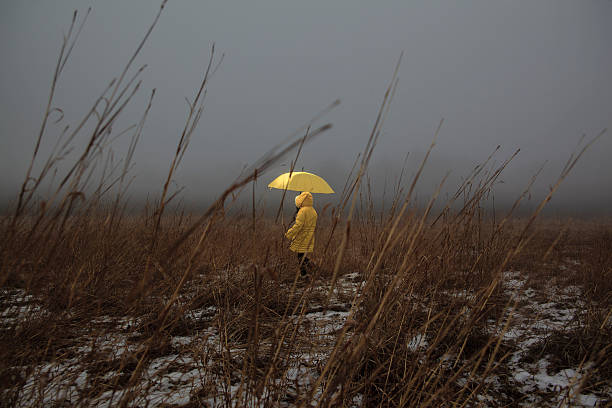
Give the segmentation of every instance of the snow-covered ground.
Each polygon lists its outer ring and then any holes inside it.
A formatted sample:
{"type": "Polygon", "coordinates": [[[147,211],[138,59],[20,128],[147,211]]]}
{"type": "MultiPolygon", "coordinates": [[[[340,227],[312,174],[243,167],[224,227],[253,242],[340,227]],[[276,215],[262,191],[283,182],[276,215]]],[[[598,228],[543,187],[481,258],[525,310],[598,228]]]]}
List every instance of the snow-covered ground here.
{"type": "MultiPolygon", "coordinates": [[[[266,389],[247,401],[241,379],[241,363],[247,354],[245,346],[227,345],[214,322],[218,312],[215,307],[208,306],[187,311],[185,318],[193,322],[210,321],[209,325],[187,335],[172,336],[161,354],[146,361],[138,386],[127,388],[113,385],[126,384],[137,363],[133,356],[138,356],[145,344],[133,340],[141,323],[132,319],[120,319],[103,316],[92,322],[93,326],[106,325],[115,329],[102,331],[101,335],[84,332],[68,355],[40,365],[28,372],[16,402],[17,406],[80,405],[106,407],[117,405],[129,392],[138,396],[130,404],[134,406],[179,406],[187,404],[214,407],[226,406],[225,401],[232,400],[234,406],[261,406],[272,393],[266,389]],[[109,364],[101,381],[100,372],[90,372],[83,360],[84,356],[93,356],[109,364]],[[231,372],[216,372],[210,369],[212,362],[222,357],[234,360],[236,369],[231,372]],[[123,372],[110,362],[131,363],[130,370],[123,372]],[[106,381],[106,389],[92,388],[92,384],[98,384],[106,381]]],[[[612,395],[612,381],[608,382],[597,394],[582,392],[582,386],[590,361],[579,367],[555,368],[550,355],[544,355],[537,359],[526,358],[531,350],[552,334],[574,329],[585,306],[580,300],[580,288],[571,286],[562,289],[551,283],[537,290],[528,286],[527,275],[509,270],[503,274],[502,285],[516,307],[508,311],[511,323],[501,340],[513,353],[505,360],[507,377],[502,380],[498,373],[485,380],[491,386],[477,397],[481,406],[499,406],[497,398],[510,385],[523,396],[517,404],[524,406],[573,406],[598,407],[610,402],[612,395]]],[[[342,294],[352,293],[361,283],[358,274],[347,274],[341,278],[329,304],[322,301],[309,304],[303,314],[291,315],[288,319],[302,319],[298,327],[308,331],[308,347],[302,346],[286,364],[285,377],[274,381],[286,394],[273,404],[290,407],[309,389],[315,398],[321,391],[312,389],[349,315],[350,305],[342,294]]],[[[4,289],[0,295],[4,309],[0,315],[0,328],[15,325],[24,319],[44,312],[32,297],[17,289],[4,289]]],[[[406,346],[414,352],[426,350],[430,342],[424,334],[416,334],[406,346]]],[[[322,294],[316,298],[323,299],[329,288],[325,283],[314,287],[322,294]]],[[[353,402],[353,406],[361,406],[361,400],[358,395],[353,402]]],[[[460,378],[459,385],[468,379],[460,378]]],[[[26,368],[12,367],[17,370],[26,368]]]]}
{"type": "MultiPolygon", "coordinates": [[[[213,325],[187,336],[173,336],[167,348],[170,353],[148,361],[137,386],[129,388],[112,387],[113,381],[126,382],[129,375],[121,377],[117,366],[107,372],[105,376],[109,386],[107,390],[101,393],[91,389],[92,379],[82,360],[84,356],[95,354],[105,361],[126,361],[125,356],[137,356],[143,345],[130,340],[138,334],[139,321],[102,316],[92,321],[92,326],[101,325],[113,327],[114,331],[103,331],[101,335],[84,333],[73,353],[71,358],[61,358],[38,366],[31,370],[22,387],[16,402],[18,406],[48,406],[59,404],[105,407],[116,406],[128,392],[138,396],[130,404],[136,406],[184,405],[194,400],[194,395],[199,394],[206,384],[211,384],[205,397],[198,399],[199,403],[213,407],[226,407],[226,400],[232,400],[235,406],[261,406],[268,390],[263,391],[259,399],[250,401],[244,399],[245,393],[240,381],[241,371],[237,369],[231,373],[211,373],[209,362],[228,352],[232,359],[240,361],[246,353],[245,348],[240,346],[225,348],[217,327],[213,325]]],[[[288,406],[310,388],[327,359],[336,339],[336,332],[343,327],[351,304],[339,303],[336,296],[332,296],[330,304],[311,304],[302,314],[288,317],[292,319],[301,319],[300,327],[307,327],[309,331],[309,348],[299,351],[299,358],[290,361],[283,382],[288,394],[285,400],[278,401],[278,406],[288,406]]],[[[9,327],[44,311],[37,305],[35,299],[21,290],[11,289],[2,291],[2,303],[8,307],[0,314],[0,327],[9,327]]],[[[192,321],[215,320],[217,312],[215,307],[208,306],[200,309],[192,309],[187,312],[185,318],[192,321]]],[[[339,280],[338,285],[342,291],[355,289],[355,273],[339,280]]],[[[315,288],[323,294],[329,289],[328,285],[315,288]]],[[[12,367],[18,370],[26,371],[26,367],[12,367]]]]}
{"type": "Polygon", "coordinates": [[[550,361],[553,356],[545,354],[535,361],[531,358],[526,358],[532,348],[546,341],[552,335],[578,329],[585,306],[584,301],[580,298],[581,290],[575,286],[558,287],[552,282],[546,285],[542,292],[527,286],[527,278],[519,272],[509,271],[504,274],[502,284],[516,306],[511,313],[511,325],[503,335],[504,341],[514,346],[515,350],[507,362],[507,367],[520,390],[526,396],[520,405],[527,406],[547,406],[598,407],[610,402],[612,395],[612,379],[610,379],[599,396],[580,391],[586,378],[584,374],[593,363],[587,360],[583,366],[559,369],[550,361]],[[547,394],[548,398],[544,401],[542,396],[547,394]]]}

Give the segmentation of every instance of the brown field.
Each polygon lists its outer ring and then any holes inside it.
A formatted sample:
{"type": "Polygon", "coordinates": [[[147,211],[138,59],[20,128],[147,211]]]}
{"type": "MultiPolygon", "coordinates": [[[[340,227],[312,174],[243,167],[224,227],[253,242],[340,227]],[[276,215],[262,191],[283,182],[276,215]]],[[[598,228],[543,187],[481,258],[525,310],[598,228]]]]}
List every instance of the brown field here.
{"type": "Polygon", "coordinates": [[[321,216],[314,259],[318,267],[309,279],[299,277],[298,266],[282,237],[283,228],[267,218],[253,220],[247,216],[220,217],[211,227],[200,227],[178,251],[171,246],[192,224],[191,216],[167,215],[161,224],[154,249],[150,247],[155,223],[147,216],[123,216],[112,222],[102,215],[73,216],[33,231],[35,219],[26,217],[13,230],[7,217],[3,225],[2,280],[1,365],[2,406],[147,406],[446,406],[587,405],[597,401],[600,407],[611,402],[612,268],[612,223],[569,220],[543,220],[530,227],[528,244],[512,257],[528,220],[511,220],[499,229],[499,223],[476,218],[446,219],[434,225],[415,214],[400,222],[396,242],[379,257],[393,217],[377,221],[370,215],[359,213],[351,226],[350,239],[333,288],[334,266],[346,225],[328,213],[321,216]]]}

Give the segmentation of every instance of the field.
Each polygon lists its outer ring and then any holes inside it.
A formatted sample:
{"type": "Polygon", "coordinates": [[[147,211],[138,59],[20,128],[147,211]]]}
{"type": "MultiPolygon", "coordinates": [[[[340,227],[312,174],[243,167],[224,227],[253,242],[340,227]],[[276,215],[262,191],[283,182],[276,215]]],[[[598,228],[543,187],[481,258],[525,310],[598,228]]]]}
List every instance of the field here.
{"type": "Polygon", "coordinates": [[[282,228],[271,220],[234,216],[218,219],[212,227],[201,227],[179,252],[169,246],[191,225],[189,216],[166,216],[159,229],[158,247],[150,251],[152,223],[148,217],[126,216],[111,224],[108,217],[71,217],[65,221],[63,233],[49,231],[46,238],[28,232],[35,220],[28,220],[4,247],[2,296],[2,398],[4,406],[317,406],[560,406],[605,406],[611,402],[611,306],[612,224],[603,222],[544,220],[531,227],[529,245],[507,260],[524,230],[527,220],[506,221],[503,229],[491,221],[444,219],[432,227],[413,214],[402,222],[397,244],[378,257],[390,222],[359,214],[351,228],[351,239],[334,281],[334,262],[346,225],[335,224],[334,215],[323,214],[317,236],[316,270],[307,278],[300,278],[296,261],[283,241],[282,228]]]}
{"type": "MultiPolygon", "coordinates": [[[[368,167],[394,94],[399,63],[387,88],[370,135],[335,204],[320,209],[313,260],[316,265],[307,277],[301,277],[296,259],[283,236],[286,227],[273,212],[257,206],[249,187],[282,158],[291,157],[293,170],[303,147],[332,126],[313,126],[320,114],[255,162],[206,210],[193,215],[182,210],[172,183],[201,116],[207,83],[218,67],[213,47],[207,68],[188,103],[187,118],[158,196],[136,211],[127,211],[133,158],[155,91],[137,124],[119,135],[112,128],[139,88],[142,69],[132,68],[133,57],[76,126],[64,128],[48,158],[42,159],[40,147],[64,113],[53,105],[55,89],[80,31],[76,15],[61,48],[47,106],[29,168],[11,210],[0,219],[0,406],[35,406],[336,407],[611,406],[612,395],[612,220],[542,217],[543,208],[598,135],[574,153],[545,198],[531,214],[517,216],[534,180],[505,211],[489,211],[494,185],[514,156],[494,166],[491,156],[473,170],[446,203],[439,203],[437,192],[426,206],[415,205],[414,190],[440,129],[414,177],[404,181],[400,175],[392,198],[382,207],[369,187],[368,167]],[[112,155],[112,142],[125,135],[132,136],[121,160],[112,155]],[[248,210],[231,209],[241,193],[254,199],[248,210]]],[[[135,52],[136,57],[154,26],[157,18],[135,52]]]]}

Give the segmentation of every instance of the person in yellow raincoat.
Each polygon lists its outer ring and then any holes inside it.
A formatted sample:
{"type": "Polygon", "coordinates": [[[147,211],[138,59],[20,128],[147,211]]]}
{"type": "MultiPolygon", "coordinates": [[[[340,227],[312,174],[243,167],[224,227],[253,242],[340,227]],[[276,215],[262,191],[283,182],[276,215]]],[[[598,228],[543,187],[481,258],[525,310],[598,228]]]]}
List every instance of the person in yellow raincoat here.
{"type": "Polygon", "coordinates": [[[297,212],[293,226],[286,232],[285,236],[291,240],[290,250],[297,253],[298,260],[300,261],[300,270],[302,276],[306,275],[309,268],[312,266],[307,254],[313,252],[315,240],[314,235],[318,215],[313,206],[313,195],[309,192],[303,192],[295,197],[295,204],[297,208],[297,212]]]}

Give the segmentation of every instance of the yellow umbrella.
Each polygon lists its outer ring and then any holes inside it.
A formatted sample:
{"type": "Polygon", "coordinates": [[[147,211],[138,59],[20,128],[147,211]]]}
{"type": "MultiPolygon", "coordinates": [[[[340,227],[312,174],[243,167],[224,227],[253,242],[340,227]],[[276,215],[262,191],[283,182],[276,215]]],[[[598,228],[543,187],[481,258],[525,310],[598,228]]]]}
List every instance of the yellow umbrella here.
{"type": "Polygon", "coordinates": [[[331,194],[335,193],[326,181],[322,178],[314,174],[306,172],[292,172],[290,178],[290,173],[285,173],[279,176],[270,183],[268,185],[269,188],[274,188],[283,190],[302,191],[307,191],[313,193],[331,194]]]}

